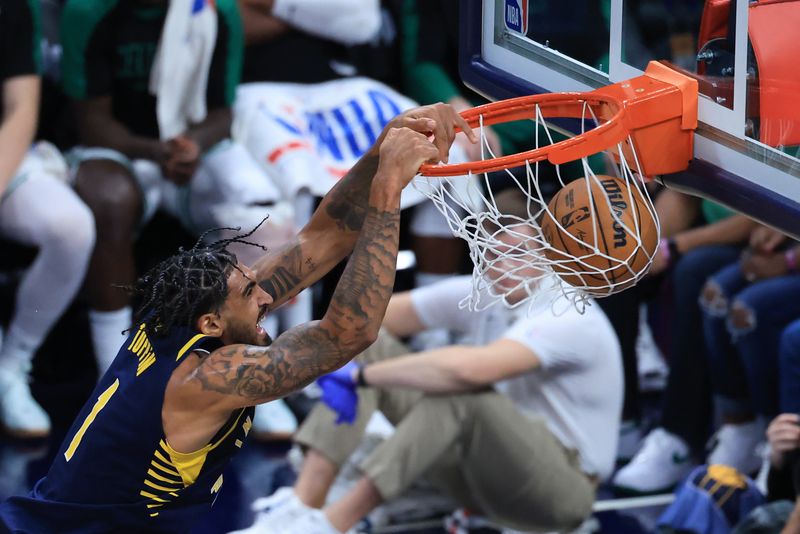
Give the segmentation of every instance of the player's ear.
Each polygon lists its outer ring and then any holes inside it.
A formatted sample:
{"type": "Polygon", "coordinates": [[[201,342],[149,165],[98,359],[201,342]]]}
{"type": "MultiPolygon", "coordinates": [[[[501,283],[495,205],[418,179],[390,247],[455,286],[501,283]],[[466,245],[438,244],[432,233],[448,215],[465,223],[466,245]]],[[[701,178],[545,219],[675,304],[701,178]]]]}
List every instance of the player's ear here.
{"type": "Polygon", "coordinates": [[[197,321],[197,327],[200,332],[211,337],[221,337],[224,330],[222,319],[218,313],[210,312],[201,315],[197,321]]]}

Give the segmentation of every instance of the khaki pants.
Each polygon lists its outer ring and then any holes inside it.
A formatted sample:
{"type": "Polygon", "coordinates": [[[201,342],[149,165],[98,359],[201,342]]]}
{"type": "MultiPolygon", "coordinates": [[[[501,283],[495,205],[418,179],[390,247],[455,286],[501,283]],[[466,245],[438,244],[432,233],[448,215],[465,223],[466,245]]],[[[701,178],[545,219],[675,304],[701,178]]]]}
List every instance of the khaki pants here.
{"type": "MultiPolygon", "coordinates": [[[[464,506],[513,528],[550,530],[575,528],[590,514],[595,495],[595,487],[580,469],[576,451],[567,450],[551,433],[543,420],[523,416],[507,398],[491,390],[472,393],[428,396],[416,391],[395,389],[361,388],[359,392],[358,417],[353,425],[335,425],[333,412],[322,403],[315,407],[296,435],[295,440],[302,445],[313,448],[340,467],[358,446],[372,413],[378,408],[396,427],[395,433],[377,448],[360,466],[364,474],[374,483],[384,500],[398,496],[420,477],[425,477],[464,506]]],[[[383,331],[374,345],[359,357],[362,362],[374,362],[409,353],[409,349],[383,331]]]]}

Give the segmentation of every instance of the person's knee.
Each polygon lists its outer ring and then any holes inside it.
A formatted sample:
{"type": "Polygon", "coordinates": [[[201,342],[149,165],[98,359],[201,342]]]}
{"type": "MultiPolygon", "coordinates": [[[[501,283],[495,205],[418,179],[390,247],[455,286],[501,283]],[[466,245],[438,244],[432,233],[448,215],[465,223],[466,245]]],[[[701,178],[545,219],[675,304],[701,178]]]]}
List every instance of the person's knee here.
{"type": "Polygon", "coordinates": [[[699,301],[703,312],[712,317],[723,317],[728,314],[729,306],[728,297],[718,282],[712,278],[705,283],[701,292],[699,301]]]}
{"type": "Polygon", "coordinates": [[[46,224],[47,239],[50,245],[63,250],[68,253],[66,256],[82,259],[90,255],[94,247],[96,234],[95,220],[91,210],[83,203],[76,199],[55,209],[54,216],[49,218],[46,224]]]}
{"type": "Polygon", "coordinates": [[[556,505],[552,508],[553,512],[551,519],[553,524],[553,528],[568,532],[577,529],[591,514],[594,501],[594,494],[589,492],[581,492],[579,491],[561,506],[556,505]]]}
{"type": "Polygon", "coordinates": [[[730,313],[728,317],[728,326],[731,333],[735,339],[752,331],[757,327],[757,317],[754,309],[747,301],[737,298],[731,306],[730,313]]]}
{"type": "Polygon", "coordinates": [[[142,208],[142,197],[133,175],[127,168],[116,162],[108,160],[91,160],[81,164],[77,172],[75,186],[76,190],[94,215],[99,234],[119,229],[130,230],[136,227],[142,208]]]}

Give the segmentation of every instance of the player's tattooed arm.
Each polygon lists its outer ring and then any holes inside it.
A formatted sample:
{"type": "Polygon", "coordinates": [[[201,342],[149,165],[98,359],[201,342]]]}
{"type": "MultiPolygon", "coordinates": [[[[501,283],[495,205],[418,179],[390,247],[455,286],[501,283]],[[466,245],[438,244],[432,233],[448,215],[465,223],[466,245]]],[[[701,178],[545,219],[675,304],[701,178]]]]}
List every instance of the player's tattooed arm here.
{"type": "MultiPolygon", "coordinates": [[[[208,356],[194,371],[193,378],[204,390],[222,394],[221,406],[227,409],[269,401],[302,387],[321,375],[341,366],[367,348],[377,337],[393,288],[399,237],[400,194],[423,162],[435,160],[440,152],[425,135],[409,128],[394,128],[387,133],[380,149],[380,167],[375,171],[364,212],[362,229],[324,317],[319,321],[296,327],[279,336],[270,347],[258,348],[239,345],[221,349],[208,356]]],[[[287,261],[300,262],[304,255],[287,251],[284,257],[287,261]]],[[[285,276],[279,279],[281,285],[293,284],[285,276]]],[[[273,288],[277,287],[277,275],[271,282],[273,288]]]]}
{"type": "Polygon", "coordinates": [[[225,395],[224,406],[228,408],[257,404],[283,396],[308,384],[318,377],[339,367],[369,346],[377,335],[393,287],[399,234],[399,200],[397,208],[385,210],[370,206],[366,211],[364,228],[335,291],[329,308],[322,320],[295,327],[280,335],[270,347],[235,345],[222,348],[209,355],[196,369],[193,376],[204,390],[225,395]]]}
{"type": "Polygon", "coordinates": [[[378,156],[370,153],[362,158],[326,196],[308,224],[294,240],[277,251],[265,256],[253,266],[263,289],[273,296],[275,308],[318,280],[350,253],[363,225],[368,206],[370,189],[378,164],[378,156]]]}
{"type": "MultiPolygon", "coordinates": [[[[438,153],[428,161],[447,161],[448,151],[458,127],[475,143],[476,139],[467,122],[448,105],[436,104],[409,110],[395,117],[385,126],[378,139],[370,149],[335,187],[327,194],[307,225],[302,229],[296,240],[277,252],[266,256],[253,266],[262,282],[262,287],[272,294],[276,307],[319,279],[351,252],[366,217],[372,183],[383,155],[384,142],[394,133],[402,130],[424,135],[425,139],[431,136],[438,153]],[[280,279],[271,280],[273,275],[280,279]]],[[[419,161],[408,153],[397,154],[399,160],[412,161],[412,166],[419,161]]],[[[404,186],[416,172],[418,167],[404,178],[404,186]]],[[[432,153],[428,147],[424,147],[428,154],[432,153]]]]}

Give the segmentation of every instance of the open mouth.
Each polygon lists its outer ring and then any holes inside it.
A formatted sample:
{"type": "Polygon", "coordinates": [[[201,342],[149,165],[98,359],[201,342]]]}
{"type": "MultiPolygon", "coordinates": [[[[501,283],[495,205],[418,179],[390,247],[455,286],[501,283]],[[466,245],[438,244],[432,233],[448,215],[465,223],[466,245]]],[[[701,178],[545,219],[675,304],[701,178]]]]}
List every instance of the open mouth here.
{"type": "Polygon", "coordinates": [[[261,306],[259,314],[256,321],[256,330],[259,335],[265,335],[266,332],[261,323],[263,322],[267,315],[267,305],[261,306]]]}

